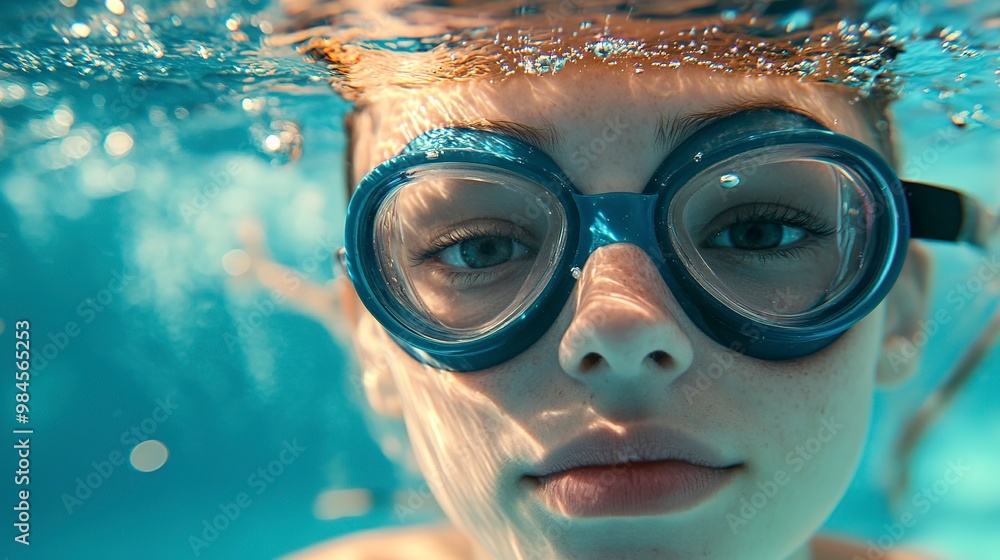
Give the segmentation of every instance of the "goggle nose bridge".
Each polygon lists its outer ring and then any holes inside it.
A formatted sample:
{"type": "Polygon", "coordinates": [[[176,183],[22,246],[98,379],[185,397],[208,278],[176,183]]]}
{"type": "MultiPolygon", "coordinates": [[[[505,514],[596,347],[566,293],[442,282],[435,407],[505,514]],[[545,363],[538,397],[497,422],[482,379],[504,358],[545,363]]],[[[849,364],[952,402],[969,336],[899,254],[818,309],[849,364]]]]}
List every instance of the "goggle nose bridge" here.
{"type": "Polygon", "coordinates": [[[657,211],[660,194],[647,194],[623,192],[610,192],[593,195],[573,194],[580,222],[580,235],[577,253],[573,263],[574,267],[582,268],[591,254],[599,248],[613,243],[630,243],[645,251],[657,267],[661,268],[664,260],[657,232],[660,227],[668,227],[665,223],[657,223],[657,211]]]}

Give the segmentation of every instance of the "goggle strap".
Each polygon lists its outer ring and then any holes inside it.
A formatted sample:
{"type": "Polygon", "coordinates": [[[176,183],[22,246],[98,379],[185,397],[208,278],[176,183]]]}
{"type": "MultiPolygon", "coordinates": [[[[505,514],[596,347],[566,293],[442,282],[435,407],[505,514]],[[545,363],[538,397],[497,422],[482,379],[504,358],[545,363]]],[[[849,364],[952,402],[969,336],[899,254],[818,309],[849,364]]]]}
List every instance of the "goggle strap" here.
{"type": "Polygon", "coordinates": [[[948,189],[927,184],[907,181],[902,181],[910,216],[910,234],[911,238],[957,242],[967,241],[984,248],[989,244],[990,239],[998,235],[998,217],[996,212],[987,208],[973,197],[948,189]]]}

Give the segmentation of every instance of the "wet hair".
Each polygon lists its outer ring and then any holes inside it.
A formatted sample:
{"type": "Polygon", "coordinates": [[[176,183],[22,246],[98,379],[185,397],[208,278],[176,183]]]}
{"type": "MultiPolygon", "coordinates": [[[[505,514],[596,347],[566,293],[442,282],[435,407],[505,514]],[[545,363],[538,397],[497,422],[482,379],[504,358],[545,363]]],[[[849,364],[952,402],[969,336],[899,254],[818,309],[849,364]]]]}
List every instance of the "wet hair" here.
{"type": "Polygon", "coordinates": [[[357,116],[380,98],[409,95],[412,91],[438,83],[486,78],[499,81],[512,74],[545,75],[579,64],[604,64],[639,72],[670,72],[673,68],[697,66],[725,73],[792,76],[802,81],[842,85],[856,92],[856,105],[877,141],[876,147],[889,162],[895,161],[887,110],[899,81],[890,73],[891,63],[904,47],[889,20],[865,19],[865,4],[856,0],[818,0],[806,3],[783,0],[744,2],[699,0],[616,3],[605,0],[538,0],[523,10],[508,0],[460,0],[428,1],[372,0],[363,5],[327,0],[286,0],[283,5],[291,20],[282,33],[272,37],[271,43],[292,45],[329,68],[331,87],[355,108],[345,123],[349,146],[346,165],[349,193],[360,178],[353,168],[357,116]]]}

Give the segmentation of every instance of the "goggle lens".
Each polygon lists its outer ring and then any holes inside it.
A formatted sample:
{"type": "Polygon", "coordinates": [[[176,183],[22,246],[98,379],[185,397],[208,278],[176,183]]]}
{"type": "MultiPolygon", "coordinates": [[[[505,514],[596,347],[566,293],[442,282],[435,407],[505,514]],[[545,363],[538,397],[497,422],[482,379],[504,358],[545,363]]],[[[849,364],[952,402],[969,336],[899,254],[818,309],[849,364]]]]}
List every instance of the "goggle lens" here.
{"type": "Polygon", "coordinates": [[[856,286],[866,262],[863,256],[879,254],[869,246],[879,235],[874,229],[888,226],[878,219],[877,197],[866,184],[868,179],[835,161],[816,157],[805,157],[793,150],[767,149],[745,153],[712,166],[686,183],[673,197],[666,212],[670,242],[687,269],[704,289],[732,310],[755,321],[778,326],[793,326],[807,322],[837,306],[856,286]]]}
{"type": "Polygon", "coordinates": [[[433,328],[442,339],[459,340],[473,338],[502,327],[522,313],[549,281],[565,248],[566,212],[549,190],[531,181],[483,165],[426,166],[412,170],[406,182],[383,200],[377,211],[374,244],[385,280],[396,297],[406,308],[405,321],[418,320],[421,329],[433,328]]]}

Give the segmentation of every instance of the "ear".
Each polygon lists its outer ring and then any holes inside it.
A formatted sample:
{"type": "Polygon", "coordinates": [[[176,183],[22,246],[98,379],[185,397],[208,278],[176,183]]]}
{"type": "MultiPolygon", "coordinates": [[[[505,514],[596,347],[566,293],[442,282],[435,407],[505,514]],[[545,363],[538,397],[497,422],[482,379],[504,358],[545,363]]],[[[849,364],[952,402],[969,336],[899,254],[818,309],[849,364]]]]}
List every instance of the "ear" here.
{"type": "Polygon", "coordinates": [[[929,252],[919,241],[911,240],[903,270],[886,299],[886,311],[885,328],[881,354],[877,369],[876,380],[877,384],[884,387],[897,385],[909,379],[916,371],[930,335],[921,329],[928,316],[930,297],[930,280],[931,260],[929,252]]]}
{"type": "Polygon", "coordinates": [[[402,409],[398,391],[390,366],[390,357],[385,348],[391,348],[394,343],[362,304],[352,284],[346,275],[342,275],[334,281],[335,299],[343,327],[337,330],[337,337],[344,346],[354,349],[361,375],[361,383],[367,400],[374,411],[382,415],[392,417],[402,417],[402,409]]]}

